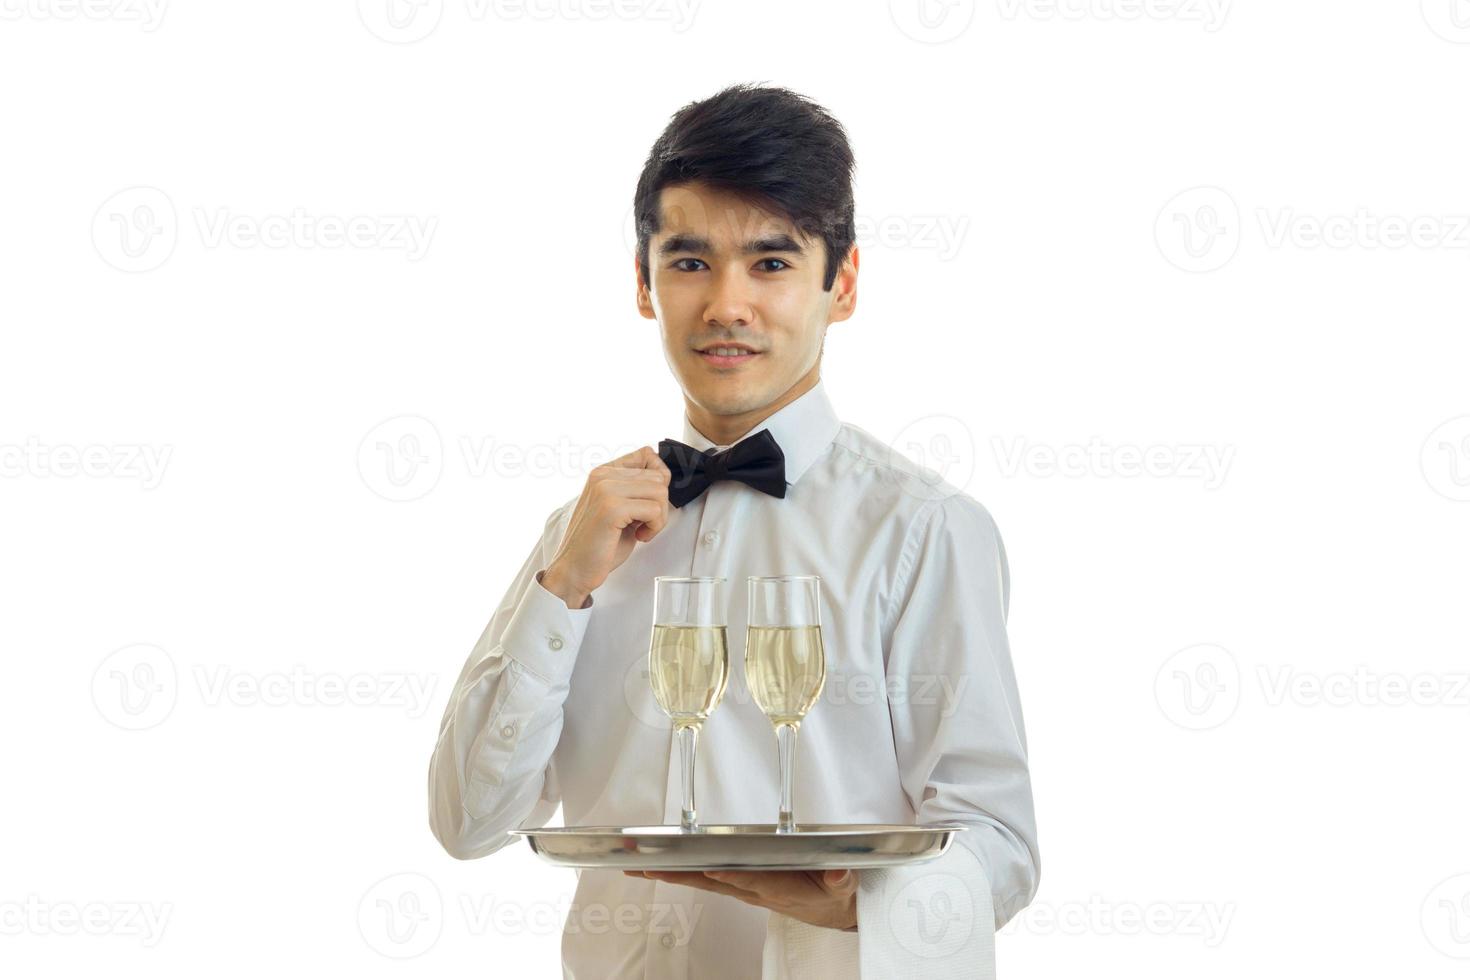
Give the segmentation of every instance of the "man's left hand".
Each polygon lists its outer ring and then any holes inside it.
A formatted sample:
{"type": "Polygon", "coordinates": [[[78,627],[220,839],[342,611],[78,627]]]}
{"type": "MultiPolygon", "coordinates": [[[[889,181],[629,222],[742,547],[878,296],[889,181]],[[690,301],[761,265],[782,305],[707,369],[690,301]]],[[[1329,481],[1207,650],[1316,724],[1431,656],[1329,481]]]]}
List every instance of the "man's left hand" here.
{"type": "Polygon", "coordinates": [[[768,909],[817,926],[852,931],[857,929],[857,875],[849,870],[803,871],[714,871],[698,872],[662,871],[624,871],[625,874],[689,886],[735,897],[749,904],[768,909]]]}

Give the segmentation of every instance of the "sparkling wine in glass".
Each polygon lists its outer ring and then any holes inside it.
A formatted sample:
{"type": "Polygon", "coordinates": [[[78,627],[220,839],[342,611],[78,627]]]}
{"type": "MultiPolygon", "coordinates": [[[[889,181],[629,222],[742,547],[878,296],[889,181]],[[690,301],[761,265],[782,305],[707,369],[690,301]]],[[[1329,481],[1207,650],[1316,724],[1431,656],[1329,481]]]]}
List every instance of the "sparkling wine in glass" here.
{"type": "Polygon", "coordinates": [[[788,833],[796,830],[792,803],[795,755],[799,725],[822,691],[825,679],[825,657],[820,624],[820,578],[812,575],[795,576],[753,577],[748,578],[748,622],[745,657],[745,678],[754,700],[773,724],[777,738],[780,773],[780,799],[777,833],[788,833]]]}
{"type": "Polygon", "coordinates": [[[723,578],[700,577],[688,578],[659,576],[655,578],[655,608],[649,658],[649,676],[655,700],[671,718],[680,750],[682,789],[681,830],[694,833],[698,829],[694,793],[695,756],[699,731],[708,714],[718,705],[726,689],[729,667],[723,578]]]}

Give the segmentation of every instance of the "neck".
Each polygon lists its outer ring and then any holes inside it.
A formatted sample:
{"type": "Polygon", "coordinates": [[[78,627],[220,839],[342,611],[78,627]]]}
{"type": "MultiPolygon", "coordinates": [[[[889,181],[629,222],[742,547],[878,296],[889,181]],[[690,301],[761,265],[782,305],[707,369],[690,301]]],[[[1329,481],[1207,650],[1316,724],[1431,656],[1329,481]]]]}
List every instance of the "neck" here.
{"type": "Polygon", "coordinates": [[[810,372],[774,401],[766,405],[748,412],[730,415],[720,415],[711,413],[690,401],[686,394],[686,412],[691,423],[698,432],[716,445],[727,446],[736,442],[752,431],[767,418],[815,387],[820,379],[819,364],[813,366],[810,372]]]}

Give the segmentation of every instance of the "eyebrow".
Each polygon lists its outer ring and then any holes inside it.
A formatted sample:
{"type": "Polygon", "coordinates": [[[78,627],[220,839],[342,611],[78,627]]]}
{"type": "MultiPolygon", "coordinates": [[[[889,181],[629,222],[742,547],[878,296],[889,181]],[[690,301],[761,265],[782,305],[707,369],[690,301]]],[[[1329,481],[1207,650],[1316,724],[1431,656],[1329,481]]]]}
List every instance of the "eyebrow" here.
{"type": "MultiPolygon", "coordinates": [[[[742,253],[747,255],[774,252],[781,252],[803,254],[804,250],[800,244],[789,235],[782,233],[746,242],[741,248],[742,253]]],[[[658,254],[662,256],[684,252],[706,254],[712,251],[710,241],[696,235],[679,233],[671,236],[659,245],[658,254]]]]}

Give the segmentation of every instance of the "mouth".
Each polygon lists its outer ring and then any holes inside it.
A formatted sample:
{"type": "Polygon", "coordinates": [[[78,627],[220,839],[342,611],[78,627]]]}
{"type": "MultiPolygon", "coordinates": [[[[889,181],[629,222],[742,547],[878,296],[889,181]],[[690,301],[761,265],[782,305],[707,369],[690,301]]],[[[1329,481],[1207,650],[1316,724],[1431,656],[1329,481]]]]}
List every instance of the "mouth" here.
{"type": "Polygon", "coordinates": [[[735,367],[754,360],[763,354],[743,344],[714,344],[702,349],[696,349],[695,352],[700,358],[713,367],[735,367]]]}

